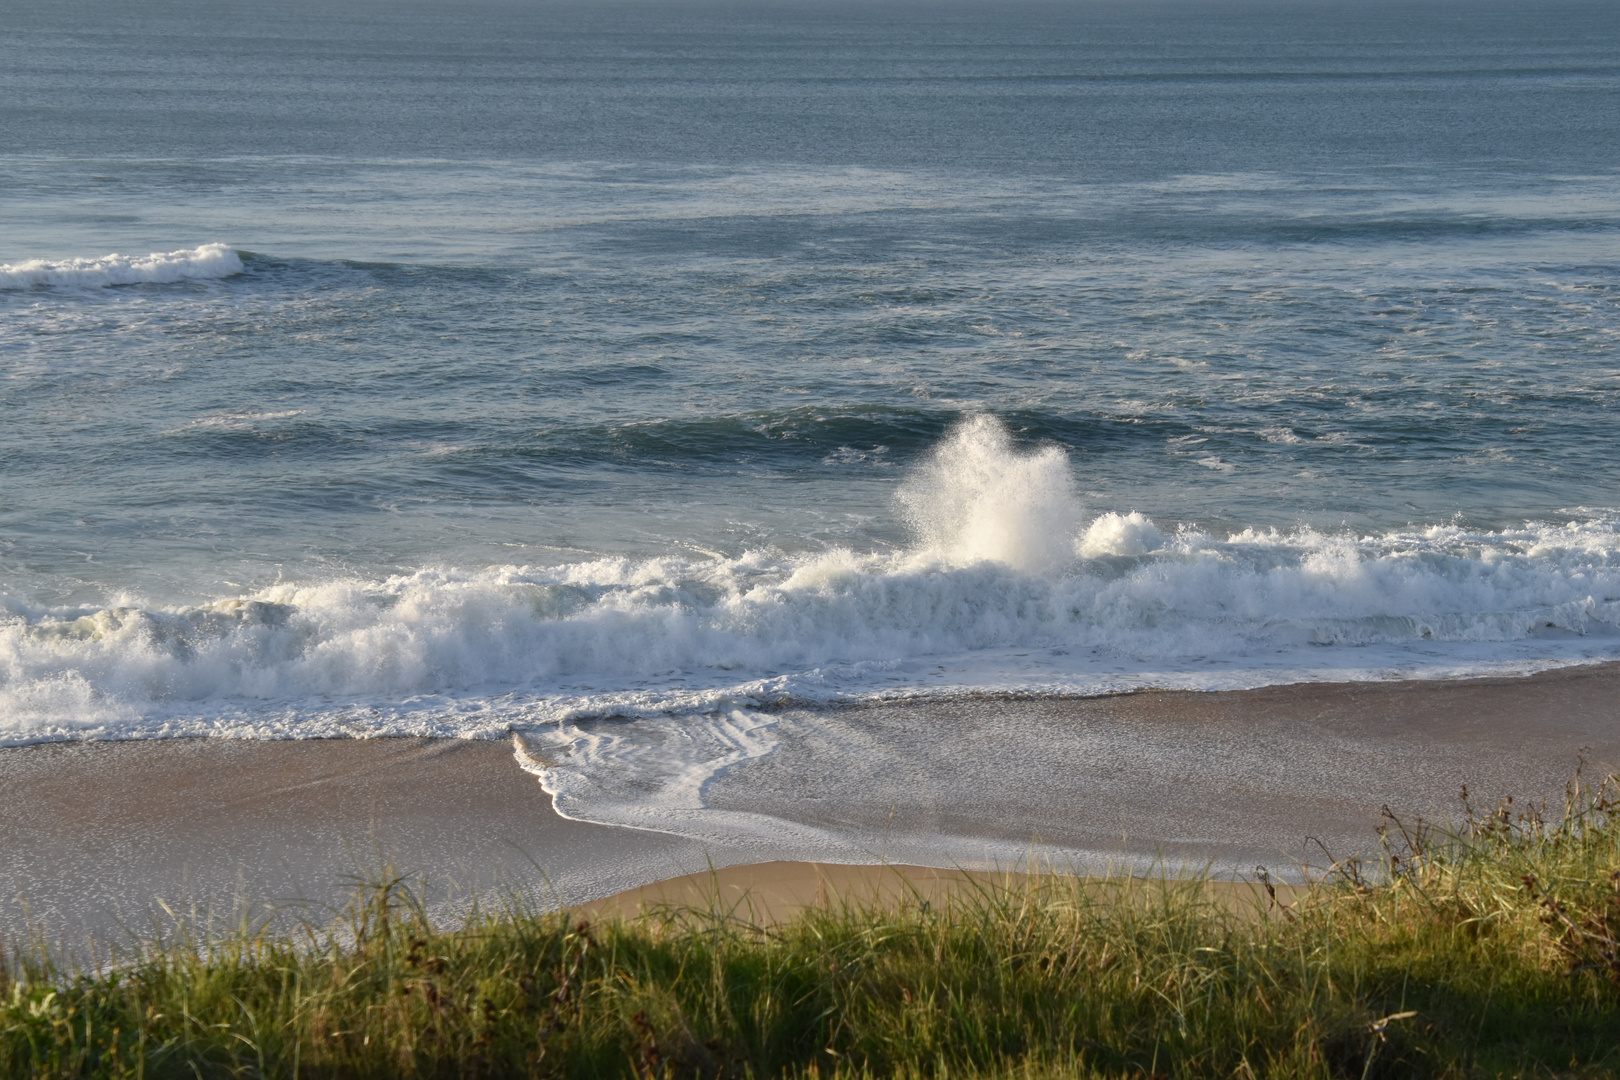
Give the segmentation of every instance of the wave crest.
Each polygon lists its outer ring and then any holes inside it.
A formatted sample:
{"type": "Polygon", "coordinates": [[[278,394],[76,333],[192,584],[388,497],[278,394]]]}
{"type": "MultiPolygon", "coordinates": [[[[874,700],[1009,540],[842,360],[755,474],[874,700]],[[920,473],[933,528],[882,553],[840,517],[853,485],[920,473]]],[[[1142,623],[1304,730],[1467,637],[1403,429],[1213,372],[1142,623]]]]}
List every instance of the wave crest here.
{"type": "Polygon", "coordinates": [[[841,698],[933,692],[1095,692],[1153,685],[1214,686],[1428,672],[1452,674],[1620,656],[1620,517],[1477,532],[1454,525],[1373,535],[1251,529],[1220,537],[1186,527],[1168,534],[1141,513],[1102,512],[1086,523],[1063,450],[1020,450],[999,421],[975,417],[955,428],[897,496],[917,534],[911,550],[790,556],[767,550],[702,558],[603,558],[552,567],[429,568],[379,579],[353,577],[285,584],[188,608],[128,602],[98,608],[38,608],[0,594],[0,742],[80,735],[235,730],[256,734],[491,734],[515,723],[582,712],[708,709],[735,698],[841,698]]]}
{"type": "MultiPolygon", "coordinates": [[[[1580,643],[1580,657],[1611,653],[1620,625],[1620,523],[1609,520],[1484,533],[1444,527],[1366,537],[1312,532],[1246,532],[1220,539],[1184,529],[1141,555],[1122,553],[1151,523],[1105,517],[1088,534],[1104,533],[1114,553],[1036,572],[987,559],[961,565],[926,547],[912,552],[791,557],[765,552],[710,559],[602,559],[557,567],[435,568],[378,580],[351,578],[277,587],[201,606],[34,610],[13,599],[0,619],[0,741],[277,709],[301,716],[362,712],[471,711],[485,727],[571,708],[657,708],[762,692],[826,698],[944,689],[1091,688],[1163,684],[1265,666],[1293,671],[1336,665],[1340,673],[1389,661],[1353,647],[1388,646],[1409,660],[1420,652],[1452,673],[1507,658],[1560,657],[1560,640],[1580,643]]],[[[289,721],[281,734],[310,734],[289,721]]]]}
{"type": "Polygon", "coordinates": [[[147,283],[167,283],[185,280],[222,278],[241,273],[245,267],[237,251],[222,243],[211,243],[194,248],[151,254],[141,257],[113,254],[97,259],[35,260],[14,264],[0,264],[0,289],[15,290],[39,287],[67,287],[90,288],[147,283]]]}

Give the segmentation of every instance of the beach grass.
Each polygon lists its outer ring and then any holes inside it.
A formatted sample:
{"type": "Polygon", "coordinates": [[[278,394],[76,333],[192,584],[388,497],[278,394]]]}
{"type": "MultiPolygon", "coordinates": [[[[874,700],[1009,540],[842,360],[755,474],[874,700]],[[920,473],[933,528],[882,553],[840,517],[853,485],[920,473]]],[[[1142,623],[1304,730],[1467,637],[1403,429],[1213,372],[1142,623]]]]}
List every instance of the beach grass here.
{"type": "Polygon", "coordinates": [[[1620,786],[1576,780],[1561,811],[1504,804],[1445,828],[1387,818],[1380,858],[1336,864],[1310,887],[1273,897],[1263,878],[1244,896],[1197,879],[1024,875],[967,887],[941,902],[844,899],[773,924],[754,919],[746,905],[651,909],[637,918],[592,920],[509,902],[447,930],[433,927],[406,881],[385,878],[358,889],[343,920],[296,934],[251,925],[218,937],[171,935],[119,964],[76,970],[35,949],[12,949],[0,986],[0,1074],[17,1077],[772,1076],[1444,1077],[1620,1075],[1620,786]]]}

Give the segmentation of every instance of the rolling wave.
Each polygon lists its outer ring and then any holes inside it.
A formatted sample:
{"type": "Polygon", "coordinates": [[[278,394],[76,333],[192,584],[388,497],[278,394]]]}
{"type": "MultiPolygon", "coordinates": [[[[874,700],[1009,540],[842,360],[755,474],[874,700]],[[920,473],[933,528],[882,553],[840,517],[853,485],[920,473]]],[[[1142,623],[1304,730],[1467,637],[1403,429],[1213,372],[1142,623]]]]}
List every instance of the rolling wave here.
{"type": "Polygon", "coordinates": [[[217,279],[241,273],[244,267],[238,252],[223,243],[209,243],[198,247],[137,257],[114,254],[95,259],[80,258],[56,261],[38,259],[14,264],[0,264],[0,289],[15,290],[43,287],[91,288],[148,283],[170,283],[184,280],[217,279]]]}
{"type": "Polygon", "coordinates": [[[735,698],[847,699],[900,693],[1002,690],[1080,692],[1148,685],[1230,685],[1232,680],[1293,681],[1316,669],[1411,672],[1426,662],[1454,675],[1512,661],[1559,662],[1611,655],[1620,628],[1620,518],[1611,516],[1485,532],[1446,524],[1373,535],[1250,529],[1222,536],[1160,527],[1139,513],[1084,513],[1062,450],[1018,451],[1000,422],[980,417],[959,426],[904,483],[897,498],[917,540],[909,550],[788,555],[762,549],[734,557],[587,560],[559,566],[433,567],[379,579],[357,577],[284,584],[196,607],[132,603],[96,608],[39,608],[11,596],[0,620],[0,740],[194,732],[234,725],[251,734],[405,733],[486,734],[566,713],[704,708],[735,698]]]}

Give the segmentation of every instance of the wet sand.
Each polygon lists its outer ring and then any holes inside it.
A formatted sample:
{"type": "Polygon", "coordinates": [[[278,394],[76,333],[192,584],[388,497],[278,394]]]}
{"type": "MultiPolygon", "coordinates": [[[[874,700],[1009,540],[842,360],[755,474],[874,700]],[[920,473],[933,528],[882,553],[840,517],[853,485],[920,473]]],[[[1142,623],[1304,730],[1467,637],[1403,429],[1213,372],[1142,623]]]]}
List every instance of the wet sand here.
{"type": "Polygon", "coordinates": [[[568,821],[557,815],[537,781],[516,766],[510,742],[406,739],[263,741],[189,740],[61,744],[0,749],[0,934],[15,940],[27,934],[29,920],[54,941],[76,943],[90,936],[115,943],[167,921],[155,900],[178,912],[231,923],[244,909],[257,916],[273,908],[292,916],[328,920],[356,878],[373,879],[387,867],[425,880],[431,902],[450,913],[476,895],[492,900],[519,889],[544,902],[572,903],[727,862],[727,853],[672,836],[568,821]]]}
{"type": "Polygon", "coordinates": [[[1014,701],[985,698],[852,708],[791,725],[778,750],[719,777],[707,798],[716,809],[745,809],[836,832],[889,862],[1001,867],[1036,846],[1080,870],[1170,868],[1236,876],[1263,865],[1282,873],[1375,848],[1383,805],[1405,818],[1456,819],[1464,784],[1477,808],[1507,797],[1560,800],[1584,753],[1589,776],[1620,768],[1620,665],[1608,664],[1518,678],[1298,685],[1219,693],[1149,692],[1100,698],[1014,701]]]}
{"type": "MultiPolygon", "coordinates": [[[[1237,872],[1311,856],[1314,836],[1339,855],[1371,844],[1385,803],[1404,815],[1447,813],[1464,782],[1480,797],[1558,798],[1584,750],[1592,773],[1620,766],[1620,664],[1515,679],[1296,686],[1214,694],[1159,692],[1095,699],[1021,701],[984,699],[835,709],[837,720],[914,749],[903,770],[889,764],[860,804],[830,806],[814,795],[815,746],[790,746],[721,779],[713,801],[845,832],[879,860],[968,867],[1034,840],[1103,856],[1154,857],[1237,872]],[[1045,733],[1015,790],[988,769],[1008,724],[1045,733]]],[[[506,743],[379,739],[362,741],[244,742],[222,740],[65,744],[0,749],[0,934],[16,939],[32,923],[59,943],[148,932],[158,897],[174,908],[229,916],[242,903],[325,915],[346,882],[384,866],[427,876],[439,907],[451,912],[470,895],[524,889],[545,901],[574,905],[717,866],[779,861],[746,877],[755,890],[790,878],[786,860],[819,858],[564,820],[506,743]]]]}

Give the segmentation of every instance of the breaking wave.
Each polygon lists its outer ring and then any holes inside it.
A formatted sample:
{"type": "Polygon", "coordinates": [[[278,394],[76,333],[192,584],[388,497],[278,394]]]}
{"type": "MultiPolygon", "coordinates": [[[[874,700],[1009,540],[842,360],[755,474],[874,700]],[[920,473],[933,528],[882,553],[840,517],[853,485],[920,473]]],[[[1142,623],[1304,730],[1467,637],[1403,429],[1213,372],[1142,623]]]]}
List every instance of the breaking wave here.
{"type": "Polygon", "coordinates": [[[223,278],[243,272],[243,263],[237,251],[222,243],[211,243],[194,248],[146,255],[141,257],[112,254],[97,259],[35,260],[13,264],[0,264],[0,289],[13,290],[41,287],[68,287],[89,288],[146,283],[169,283],[183,280],[223,278]]]}
{"type": "Polygon", "coordinates": [[[1149,685],[1215,686],[1432,673],[1455,674],[1613,657],[1620,641],[1620,519],[1612,515],[1488,532],[1448,524],[1365,536],[1314,531],[1163,529],[1138,512],[1084,513],[1060,448],[1020,451],[996,422],[977,418],[956,429],[900,490],[899,502],[917,537],[909,551],[789,555],[767,550],[714,558],[602,558],[558,566],[432,567],[394,576],[289,583],[191,608],[134,603],[85,609],[39,607],[9,596],[0,612],[0,742],[106,734],[500,734],[515,724],[570,715],[715,707],[716,702],[792,698],[809,700],[966,691],[1091,692],[1149,685]]]}

